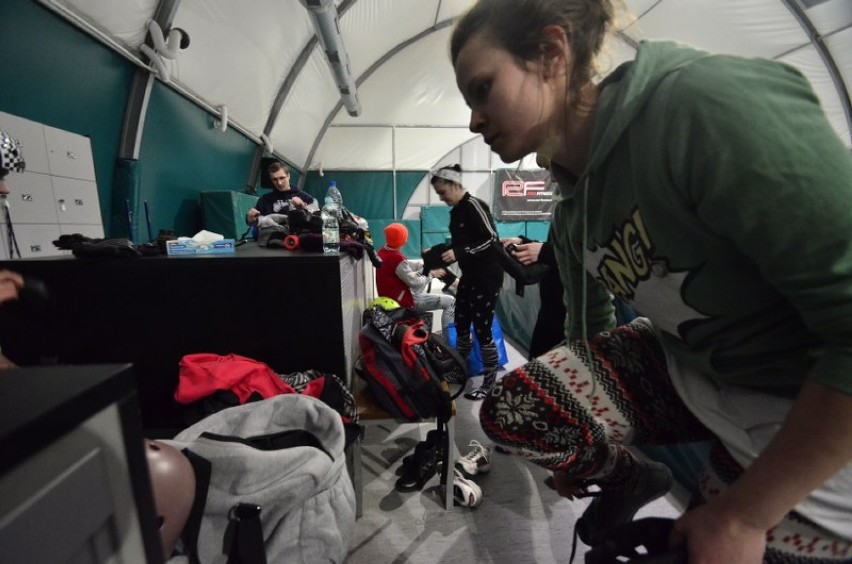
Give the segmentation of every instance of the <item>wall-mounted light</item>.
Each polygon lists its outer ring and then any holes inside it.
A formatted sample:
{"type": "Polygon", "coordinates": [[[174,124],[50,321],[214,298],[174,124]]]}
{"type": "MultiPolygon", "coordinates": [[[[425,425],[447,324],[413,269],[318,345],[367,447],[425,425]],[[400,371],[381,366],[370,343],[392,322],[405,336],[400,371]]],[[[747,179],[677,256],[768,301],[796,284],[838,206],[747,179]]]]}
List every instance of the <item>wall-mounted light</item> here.
{"type": "Polygon", "coordinates": [[[349,114],[354,117],[361,113],[361,107],[357,94],[356,84],[349,67],[349,59],[340,32],[338,15],[334,0],[299,0],[309,10],[317,35],[324,49],[326,57],[341,96],[342,101],[349,114]]]}

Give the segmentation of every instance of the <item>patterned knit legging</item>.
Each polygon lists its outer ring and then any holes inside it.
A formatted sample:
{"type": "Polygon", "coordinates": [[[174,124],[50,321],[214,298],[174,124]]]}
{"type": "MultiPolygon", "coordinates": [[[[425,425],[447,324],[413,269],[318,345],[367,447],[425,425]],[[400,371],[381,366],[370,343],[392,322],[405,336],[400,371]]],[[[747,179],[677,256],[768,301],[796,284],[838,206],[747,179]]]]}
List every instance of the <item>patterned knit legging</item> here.
{"type": "Polygon", "coordinates": [[[477,282],[467,283],[463,275],[458,288],[456,298],[455,321],[457,336],[456,348],[463,359],[467,359],[472,348],[472,340],[470,328],[472,323],[478,341],[482,358],[483,370],[485,374],[496,374],[499,363],[498,349],[492,335],[492,324],[497,301],[501,287],[477,282]]]}
{"type": "MultiPolygon", "coordinates": [[[[689,411],[679,398],[668,377],[664,353],[647,320],[640,318],[631,323],[591,338],[588,349],[580,343],[556,348],[504,376],[481,405],[480,419],[484,432],[495,442],[545,468],[565,472],[580,478],[592,475],[602,467],[608,449],[603,448],[609,442],[637,445],[660,445],[709,440],[715,441],[708,464],[699,479],[699,491],[694,492],[693,503],[700,503],[718,494],[721,489],[735,480],[743,471],[714,436],[689,411]]],[[[793,512],[767,534],[766,563],[834,563],[852,558],[852,542],[835,536],[793,512]]]]}

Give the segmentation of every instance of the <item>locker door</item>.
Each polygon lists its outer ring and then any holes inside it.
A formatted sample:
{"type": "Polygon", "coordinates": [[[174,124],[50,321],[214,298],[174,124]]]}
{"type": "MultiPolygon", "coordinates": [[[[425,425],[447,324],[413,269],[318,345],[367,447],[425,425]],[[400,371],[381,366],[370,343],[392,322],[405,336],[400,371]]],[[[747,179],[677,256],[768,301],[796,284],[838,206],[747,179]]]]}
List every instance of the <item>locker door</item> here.
{"type": "Polygon", "coordinates": [[[53,190],[55,197],[56,211],[60,225],[65,224],[102,224],[97,187],[95,182],[61,177],[53,177],[53,190]]]}
{"type": "Polygon", "coordinates": [[[95,181],[95,174],[90,140],[86,137],[51,127],[44,126],[47,152],[51,175],[95,181]]]}
{"type": "Polygon", "coordinates": [[[57,256],[65,254],[69,254],[69,251],[61,251],[53,245],[53,241],[59,238],[60,233],[58,225],[30,225],[15,225],[14,230],[20,252],[22,258],[44,257],[57,256]]]}
{"type": "Polygon", "coordinates": [[[61,234],[80,234],[86,237],[100,239],[104,238],[104,231],[102,225],[98,224],[60,224],[60,230],[61,234]]]}
{"type": "MultiPolygon", "coordinates": [[[[6,184],[10,191],[7,200],[13,224],[56,224],[58,220],[54,198],[54,193],[50,177],[44,174],[26,171],[22,174],[10,173],[6,179],[6,184]]],[[[5,210],[0,209],[0,223],[5,224],[7,220],[5,210]]]]}

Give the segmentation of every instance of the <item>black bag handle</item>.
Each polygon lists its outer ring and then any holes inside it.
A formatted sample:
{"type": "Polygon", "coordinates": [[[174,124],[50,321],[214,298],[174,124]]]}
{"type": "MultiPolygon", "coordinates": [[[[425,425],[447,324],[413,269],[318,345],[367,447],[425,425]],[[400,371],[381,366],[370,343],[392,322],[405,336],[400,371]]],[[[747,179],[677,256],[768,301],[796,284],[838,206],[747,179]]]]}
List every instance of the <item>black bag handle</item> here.
{"type": "Polygon", "coordinates": [[[260,505],[249,503],[240,503],[230,508],[229,517],[229,530],[226,534],[226,542],[230,538],[230,549],[228,553],[228,564],[267,564],[260,515],[262,509],[260,505]]]}

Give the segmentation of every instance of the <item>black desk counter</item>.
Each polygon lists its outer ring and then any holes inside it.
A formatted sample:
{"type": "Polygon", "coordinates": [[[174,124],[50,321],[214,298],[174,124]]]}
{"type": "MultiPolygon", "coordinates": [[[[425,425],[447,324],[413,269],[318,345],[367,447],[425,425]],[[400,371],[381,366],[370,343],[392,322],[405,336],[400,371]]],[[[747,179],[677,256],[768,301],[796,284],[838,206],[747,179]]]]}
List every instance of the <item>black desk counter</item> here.
{"type": "Polygon", "coordinates": [[[194,353],[237,354],[267,363],[278,373],[315,369],[348,378],[357,349],[357,334],[366,299],[365,262],[344,254],[340,256],[262,248],[250,243],[227,255],[170,256],[112,259],[80,259],[69,257],[0,261],[1,267],[43,280],[51,297],[46,304],[11,302],[0,307],[0,343],[3,353],[19,365],[133,363],[137,379],[144,428],[172,428],[185,426],[173,398],[178,376],[178,364],[183,355],[194,353]]]}

